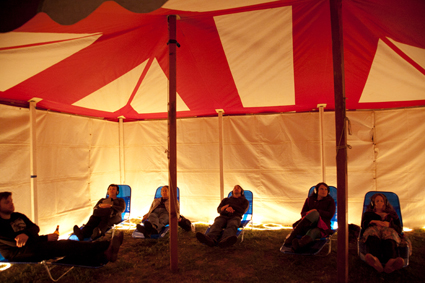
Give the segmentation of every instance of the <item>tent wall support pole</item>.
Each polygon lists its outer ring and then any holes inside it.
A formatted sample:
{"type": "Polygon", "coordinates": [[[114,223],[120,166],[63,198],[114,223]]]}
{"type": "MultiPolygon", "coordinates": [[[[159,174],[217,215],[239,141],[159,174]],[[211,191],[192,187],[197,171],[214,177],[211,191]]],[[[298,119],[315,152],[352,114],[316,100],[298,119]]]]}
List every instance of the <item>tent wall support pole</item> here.
{"type": "Polygon", "coordinates": [[[119,118],[118,116],[119,122],[119,150],[120,170],[120,182],[121,184],[125,184],[126,180],[125,179],[125,164],[124,145],[124,136],[123,119],[125,119],[125,117],[121,116],[119,118]]]}
{"type": "Polygon", "coordinates": [[[344,64],[342,18],[342,0],[330,0],[331,31],[332,35],[333,68],[334,78],[335,114],[336,136],[336,154],[337,176],[337,185],[338,191],[337,198],[338,206],[337,210],[338,216],[337,272],[338,282],[348,282],[348,243],[347,204],[347,150],[346,121],[344,64]]]}
{"type": "Polygon", "coordinates": [[[29,100],[30,114],[30,160],[31,194],[31,215],[33,223],[38,223],[38,201],[37,180],[37,166],[36,133],[37,129],[36,124],[36,105],[37,101],[33,100],[29,100]]]}
{"type": "Polygon", "coordinates": [[[177,43],[176,38],[176,23],[177,15],[168,15],[169,39],[168,45],[169,49],[169,94],[168,117],[168,134],[169,138],[168,143],[169,167],[169,177],[170,203],[170,215],[169,219],[170,231],[170,266],[172,272],[178,272],[178,266],[177,225],[178,220],[176,211],[177,203],[177,151],[176,138],[177,134],[176,127],[176,47],[177,43]]]}
{"type": "Polygon", "coordinates": [[[220,199],[221,201],[224,197],[224,182],[223,155],[223,122],[222,122],[224,110],[222,109],[216,109],[218,116],[219,137],[219,156],[220,184],[220,199]]]}
{"type": "Polygon", "coordinates": [[[319,116],[320,144],[320,152],[321,168],[321,172],[322,182],[326,182],[326,174],[325,159],[325,155],[324,136],[324,127],[323,123],[324,119],[324,109],[326,106],[326,104],[320,104],[318,105],[319,111],[319,116]]]}
{"type": "Polygon", "coordinates": [[[372,110],[373,131],[372,133],[373,152],[373,156],[374,172],[373,176],[374,182],[374,190],[378,191],[377,176],[377,159],[379,152],[379,148],[377,147],[376,140],[376,124],[375,126],[376,120],[376,112],[372,110]]]}

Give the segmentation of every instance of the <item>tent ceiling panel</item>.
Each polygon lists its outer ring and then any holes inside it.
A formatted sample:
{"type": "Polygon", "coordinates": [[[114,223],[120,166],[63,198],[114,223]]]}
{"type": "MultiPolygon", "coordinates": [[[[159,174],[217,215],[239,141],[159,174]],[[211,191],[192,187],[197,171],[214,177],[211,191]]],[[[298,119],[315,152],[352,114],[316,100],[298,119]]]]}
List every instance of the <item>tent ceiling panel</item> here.
{"type": "MultiPolygon", "coordinates": [[[[128,121],[167,118],[168,72],[168,15],[178,14],[177,40],[181,46],[177,50],[177,69],[178,117],[216,116],[216,109],[223,109],[225,114],[270,113],[295,111],[302,112],[317,110],[317,104],[326,104],[326,110],[334,110],[332,47],[329,0],[299,0],[191,1],[187,0],[157,1],[129,1],[99,1],[81,7],[76,3],[73,9],[81,15],[88,11],[86,16],[70,20],[68,13],[55,13],[62,5],[44,0],[43,7],[29,20],[22,20],[25,11],[2,12],[1,30],[7,32],[0,35],[0,102],[22,104],[33,97],[41,98],[37,108],[114,120],[123,115],[128,121]],[[22,22],[17,28],[7,30],[11,21],[22,22]]],[[[347,0],[342,2],[346,104],[348,110],[421,106],[425,105],[425,53],[425,2],[414,0],[347,0]]],[[[74,1],[63,0],[63,5],[73,5],[74,1]]]]}
{"type": "MultiPolygon", "coordinates": [[[[360,102],[377,102],[400,101],[416,101],[425,99],[425,75],[399,55],[391,48],[387,44],[380,40],[378,44],[377,50],[360,102]]],[[[418,48],[403,45],[404,49],[422,60],[425,58],[425,49],[418,50],[418,48]]]]}

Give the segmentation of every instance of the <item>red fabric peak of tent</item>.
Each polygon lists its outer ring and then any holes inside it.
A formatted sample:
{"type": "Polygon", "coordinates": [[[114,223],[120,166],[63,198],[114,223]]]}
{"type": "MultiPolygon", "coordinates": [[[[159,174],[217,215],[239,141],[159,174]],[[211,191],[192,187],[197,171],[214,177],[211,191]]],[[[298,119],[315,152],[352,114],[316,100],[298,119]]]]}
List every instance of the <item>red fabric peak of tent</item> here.
{"type": "MultiPolygon", "coordinates": [[[[177,69],[178,117],[205,116],[216,115],[216,109],[223,109],[226,114],[267,113],[293,111],[302,112],[316,110],[318,104],[326,104],[326,110],[334,110],[332,52],[328,1],[295,1],[276,1],[250,6],[194,12],[167,9],[167,4],[160,9],[146,14],[132,13],[114,2],[105,2],[87,17],[74,24],[66,26],[55,23],[46,13],[39,13],[19,29],[0,35],[0,61],[2,66],[0,84],[0,101],[27,101],[34,97],[43,99],[37,104],[37,108],[115,120],[120,116],[132,120],[166,118],[167,113],[168,38],[167,15],[178,14],[180,18],[177,24],[177,39],[181,47],[177,51],[177,69]]],[[[343,1],[343,15],[346,103],[348,110],[420,106],[425,105],[425,40],[424,1],[412,0],[401,3],[395,0],[351,1],[343,1]]]]}

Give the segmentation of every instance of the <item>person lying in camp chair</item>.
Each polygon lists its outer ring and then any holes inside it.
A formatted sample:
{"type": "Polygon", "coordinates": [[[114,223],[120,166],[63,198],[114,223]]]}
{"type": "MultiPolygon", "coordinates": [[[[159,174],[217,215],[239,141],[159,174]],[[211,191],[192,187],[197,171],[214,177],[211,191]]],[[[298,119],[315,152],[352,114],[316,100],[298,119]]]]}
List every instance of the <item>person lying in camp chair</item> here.
{"type": "Polygon", "coordinates": [[[110,184],[108,188],[107,193],[108,197],[100,199],[95,206],[93,210],[93,213],[86,225],[85,224],[81,230],[76,224],[73,228],[74,233],[78,238],[81,241],[90,236],[92,240],[94,240],[99,237],[105,235],[105,232],[109,229],[115,224],[120,223],[122,219],[121,215],[125,210],[126,206],[125,201],[121,198],[117,198],[119,191],[119,186],[114,184],[110,184]]]}
{"type": "Polygon", "coordinates": [[[297,221],[293,224],[294,229],[287,237],[284,243],[284,246],[288,247],[292,245],[292,250],[295,252],[300,252],[312,243],[316,239],[323,237],[325,237],[331,233],[331,220],[335,213],[335,201],[329,194],[330,190],[328,185],[325,183],[318,183],[315,187],[313,194],[307,198],[302,209],[301,214],[302,218],[297,221]],[[302,236],[302,238],[298,240],[297,236],[302,236]]]}
{"type": "Polygon", "coordinates": [[[230,247],[237,242],[237,235],[236,237],[237,230],[240,226],[242,217],[249,207],[249,201],[245,198],[243,188],[239,185],[234,185],[232,196],[222,200],[217,209],[219,216],[215,218],[214,223],[206,234],[199,232],[196,233],[196,238],[202,243],[211,247],[217,245],[222,248],[230,247]]]}
{"type": "Polygon", "coordinates": [[[370,204],[368,206],[362,217],[361,241],[365,243],[369,251],[364,258],[366,262],[380,273],[384,271],[390,273],[403,267],[405,263],[402,257],[398,256],[397,250],[397,246],[401,241],[402,226],[398,215],[383,193],[376,193],[371,198],[370,204]]]}
{"type": "MultiPolygon", "coordinates": [[[[153,234],[158,234],[169,222],[170,201],[169,198],[169,186],[163,186],[161,190],[161,198],[155,198],[153,201],[148,213],[143,216],[142,223],[144,220],[144,226],[137,224],[137,231],[143,233],[145,238],[149,238],[153,234]]],[[[176,212],[177,214],[177,218],[180,219],[179,210],[179,202],[177,202],[176,212]]]]}
{"type": "Polygon", "coordinates": [[[10,262],[38,262],[44,260],[60,257],[71,258],[77,262],[72,262],[78,264],[78,261],[95,265],[109,261],[114,262],[117,260],[119,249],[123,241],[123,232],[118,233],[110,242],[106,241],[92,242],[83,242],[68,240],[58,240],[58,235],[54,233],[46,235],[39,235],[39,227],[30,220],[23,214],[15,212],[12,196],[12,192],[0,192],[0,252],[3,257],[10,262]]]}

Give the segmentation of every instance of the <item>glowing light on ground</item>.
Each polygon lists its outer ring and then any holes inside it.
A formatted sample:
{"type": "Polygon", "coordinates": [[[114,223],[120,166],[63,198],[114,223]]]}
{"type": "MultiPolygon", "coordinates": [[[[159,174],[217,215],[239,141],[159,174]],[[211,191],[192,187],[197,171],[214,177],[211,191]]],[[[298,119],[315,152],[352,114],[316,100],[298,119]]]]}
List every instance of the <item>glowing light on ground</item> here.
{"type": "Polygon", "coordinates": [[[3,271],[11,267],[11,264],[9,263],[3,263],[1,264],[0,265],[0,271],[3,271]]]}

